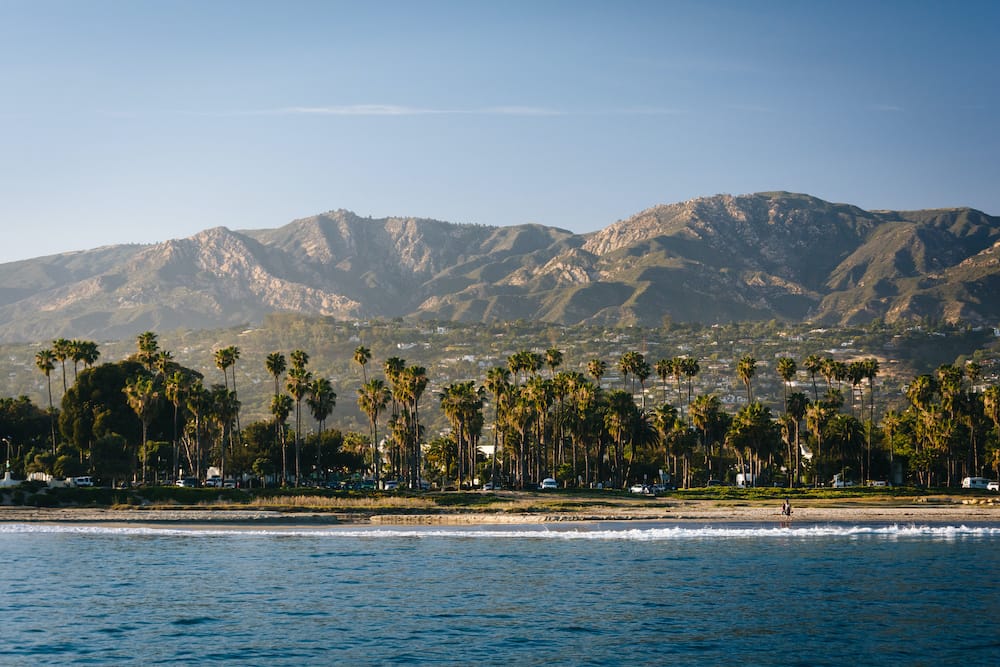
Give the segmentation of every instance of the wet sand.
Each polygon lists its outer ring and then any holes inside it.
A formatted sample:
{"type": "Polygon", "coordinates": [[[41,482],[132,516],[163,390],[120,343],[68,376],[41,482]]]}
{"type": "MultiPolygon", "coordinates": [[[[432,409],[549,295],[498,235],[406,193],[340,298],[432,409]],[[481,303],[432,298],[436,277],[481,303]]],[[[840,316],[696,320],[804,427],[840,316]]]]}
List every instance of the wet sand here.
{"type": "Polygon", "coordinates": [[[835,502],[816,500],[794,504],[791,519],[781,516],[779,502],[726,502],[710,500],[679,500],[667,498],[661,501],[637,506],[628,505],[588,508],[585,504],[567,511],[494,512],[459,509],[435,512],[417,511],[323,511],[264,509],[164,508],[136,508],[132,509],[0,507],[0,524],[31,523],[104,526],[115,525],[198,528],[253,527],[267,528],[307,526],[474,525],[529,524],[556,522],[658,521],[702,524],[744,522],[768,523],[779,522],[824,523],[953,524],[993,522],[1000,523],[1000,502],[941,499],[932,500],[840,501],[835,502]]]}

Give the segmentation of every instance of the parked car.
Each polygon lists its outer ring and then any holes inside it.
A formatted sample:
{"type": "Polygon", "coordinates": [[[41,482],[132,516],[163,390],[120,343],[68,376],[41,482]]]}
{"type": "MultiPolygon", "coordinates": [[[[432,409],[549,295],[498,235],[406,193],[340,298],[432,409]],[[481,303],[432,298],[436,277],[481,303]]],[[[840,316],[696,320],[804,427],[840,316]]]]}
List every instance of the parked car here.
{"type": "Polygon", "coordinates": [[[90,487],[94,486],[93,482],[91,477],[87,476],[81,476],[73,478],[73,482],[75,486],[80,487],[90,487]]]}
{"type": "Polygon", "coordinates": [[[553,490],[558,489],[558,485],[557,481],[553,478],[544,478],[539,487],[542,490],[553,490]]]}
{"type": "Polygon", "coordinates": [[[987,489],[990,481],[986,478],[980,477],[965,477],[962,481],[962,489],[987,489]]]}
{"type": "Polygon", "coordinates": [[[640,494],[647,495],[651,493],[650,487],[645,484],[640,483],[636,483],[629,487],[629,492],[635,494],[640,494]]]}
{"type": "Polygon", "coordinates": [[[215,475],[206,479],[205,484],[206,487],[214,488],[218,488],[222,486],[222,479],[219,475],[215,475]]]}
{"type": "Polygon", "coordinates": [[[996,481],[990,481],[987,485],[987,490],[994,491],[1000,491],[1000,482],[996,481]]]}
{"type": "Polygon", "coordinates": [[[199,486],[198,479],[191,477],[187,477],[176,480],[175,485],[179,487],[191,488],[195,488],[199,486]]]}

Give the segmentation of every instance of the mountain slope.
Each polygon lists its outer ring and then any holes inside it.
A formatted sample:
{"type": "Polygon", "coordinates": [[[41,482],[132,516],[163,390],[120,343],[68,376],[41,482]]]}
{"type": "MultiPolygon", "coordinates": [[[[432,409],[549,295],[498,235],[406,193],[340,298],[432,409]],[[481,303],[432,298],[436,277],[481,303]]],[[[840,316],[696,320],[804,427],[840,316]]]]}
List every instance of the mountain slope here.
{"type": "Polygon", "coordinates": [[[799,194],[777,192],[738,196],[721,195],[654,207],[586,236],[537,225],[490,227],[411,218],[369,219],[341,210],[294,221],[278,229],[234,231],[219,227],[195,235],[148,246],[115,246],[0,265],[0,340],[44,340],[60,336],[102,339],[131,336],[141,331],[229,326],[258,321],[269,312],[284,310],[342,318],[405,316],[466,321],[529,319],[568,324],[583,322],[657,325],[665,318],[706,322],[778,318],[829,323],[924,317],[994,323],[1000,318],[1000,219],[969,209],[921,211],[868,211],[799,194]]]}

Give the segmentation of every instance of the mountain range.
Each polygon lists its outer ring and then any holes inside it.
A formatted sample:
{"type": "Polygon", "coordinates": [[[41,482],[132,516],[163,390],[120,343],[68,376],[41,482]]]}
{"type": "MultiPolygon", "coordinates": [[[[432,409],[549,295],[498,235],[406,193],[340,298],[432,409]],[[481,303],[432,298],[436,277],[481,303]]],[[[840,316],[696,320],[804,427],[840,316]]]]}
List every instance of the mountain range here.
{"type": "Polygon", "coordinates": [[[496,227],[397,217],[372,220],[341,209],[264,230],[208,229],[190,237],[149,245],[119,245],[0,264],[0,342],[31,341],[60,337],[105,340],[132,336],[141,331],[216,328],[256,322],[272,311],[287,311],[349,319],[406,317],[455,321],[534,320],[570,325],[579,323],[659,325],[666,319],[707,323],[771,319],[843,324],[923,318],[996,324],[1000,317],[1000,219],[970,208],[910,211],[870,211],[801,194],[774,192],[738,196],[720,195],[653,207],[587,235],[539,225],[496,227]]]}

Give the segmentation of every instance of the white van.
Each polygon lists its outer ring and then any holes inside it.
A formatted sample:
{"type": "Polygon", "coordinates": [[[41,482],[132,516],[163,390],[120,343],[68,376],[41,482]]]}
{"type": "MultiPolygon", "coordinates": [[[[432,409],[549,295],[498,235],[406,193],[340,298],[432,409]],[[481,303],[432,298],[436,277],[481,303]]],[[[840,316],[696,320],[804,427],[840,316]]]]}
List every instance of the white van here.
{"type": "Polygon", "coordinates": [[[74,485],[78,487],[93,487],[93,482],[91,476],[79,476],[74,478],[73,479],[74,485]]]}
{"type": "Polygon", "coordinates": [[[962,489],[988,489],[989,481],[987,478],[979,477],[965,477],[962,481],[962,489]]]}

